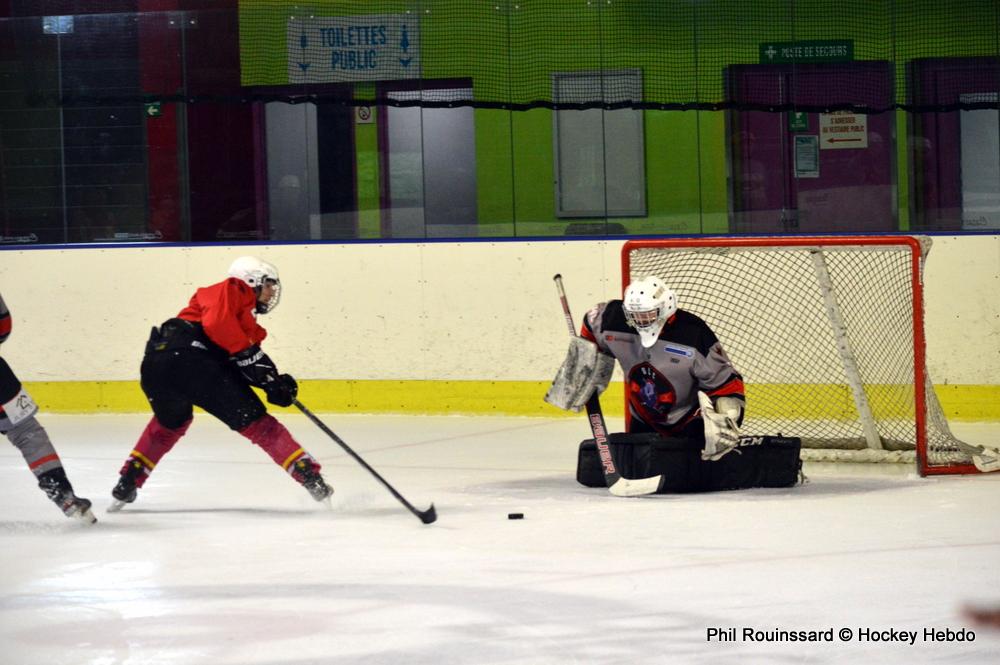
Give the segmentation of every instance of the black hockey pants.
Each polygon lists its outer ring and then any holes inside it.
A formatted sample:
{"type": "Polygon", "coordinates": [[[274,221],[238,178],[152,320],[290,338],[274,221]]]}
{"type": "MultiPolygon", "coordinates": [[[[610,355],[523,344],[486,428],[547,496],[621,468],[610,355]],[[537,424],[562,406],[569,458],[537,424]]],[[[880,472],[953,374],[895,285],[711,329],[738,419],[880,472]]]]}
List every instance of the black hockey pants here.
{"type": "Polygon", "coordinates": [[[141,386],[158,421],[165,427],[172,429],[178,428],[193,417],[193,406],[198,406],[225,423],[231,430],[240,431],[266,414],[266,407],[230,362],[217,348],[207,350],[186,344],[162,343],[160,332],[154,329],[141,366],[141,386]]]}

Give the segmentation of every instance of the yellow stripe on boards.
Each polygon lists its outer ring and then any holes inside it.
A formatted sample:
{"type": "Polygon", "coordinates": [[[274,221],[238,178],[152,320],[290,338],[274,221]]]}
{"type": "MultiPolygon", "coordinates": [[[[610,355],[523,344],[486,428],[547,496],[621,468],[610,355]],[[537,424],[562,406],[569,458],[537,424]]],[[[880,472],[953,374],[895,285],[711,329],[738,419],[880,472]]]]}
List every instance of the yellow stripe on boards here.
{"type": "MultiPolygon", "coordinates": [[[[331,413],[377,413],[447,415],[504,415],[550,417],[579,417],[579,414],[563,412],[543,402],[548,381],[338,381],[306,380],[300,382],[299,399],[313,411],[331,413]]],[[[149,413],[150,409],[137,381],[112,381],[108,382],[29,382],[24,385],[45,413],[149,413]]],[[[846,386],[788,384],[747,385],[748,413],[751,417],[852,418],[855,406],[846,386]]],[[[947,418],[957,420],[1000,421],[1000,385],[948,385],[935,388],[947,418]]],[[[877,417],[897,417],[904,415],[898,393],[906,390],[897,386],[871,386],[869,390],[869,400],[877,417]]],[[[600,400],[607,416],[623,416],[623,385],[615,382],[600,400]]],[[[279,412],[283,409],[269,405],[269,409],[279,412]]]]}

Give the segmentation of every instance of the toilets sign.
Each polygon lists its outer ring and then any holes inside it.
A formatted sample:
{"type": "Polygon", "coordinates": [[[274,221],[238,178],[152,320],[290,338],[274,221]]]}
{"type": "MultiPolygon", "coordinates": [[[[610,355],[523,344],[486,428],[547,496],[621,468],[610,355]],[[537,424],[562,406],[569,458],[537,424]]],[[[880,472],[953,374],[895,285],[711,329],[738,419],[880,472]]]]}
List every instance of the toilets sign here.
{"type": "Polygon", "coordinates": [[[289,19],[287,31],[288,83],[325,83],[420,78],[419,24],[413,16],[389,14],[342,17],[297,17],[289,19]]]}

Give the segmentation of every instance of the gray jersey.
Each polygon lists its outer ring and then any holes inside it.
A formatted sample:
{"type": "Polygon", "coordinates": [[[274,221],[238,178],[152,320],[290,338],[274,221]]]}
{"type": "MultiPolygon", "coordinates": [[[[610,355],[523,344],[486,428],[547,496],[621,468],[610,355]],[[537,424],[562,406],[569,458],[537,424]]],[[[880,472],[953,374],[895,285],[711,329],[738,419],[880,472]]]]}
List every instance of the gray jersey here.
{"type": "Polygon", "coordinates": [[[614,300],[595,306],[586,316],[581,334],[596,343],[601,351],[613,356],[619,361],[625,375],[626,395],[631,419],[637,419],[663,434],[676,434],[698,415],[697,391],[702,390],[712,397],[727,395],[744,398],[743,380],[726,355],[714,333],[703,320],[687,311],[679,310],[665,324],[656,343],[651,348],[644,348],[636,331],[626,323],[621,300],[614,300]]]}

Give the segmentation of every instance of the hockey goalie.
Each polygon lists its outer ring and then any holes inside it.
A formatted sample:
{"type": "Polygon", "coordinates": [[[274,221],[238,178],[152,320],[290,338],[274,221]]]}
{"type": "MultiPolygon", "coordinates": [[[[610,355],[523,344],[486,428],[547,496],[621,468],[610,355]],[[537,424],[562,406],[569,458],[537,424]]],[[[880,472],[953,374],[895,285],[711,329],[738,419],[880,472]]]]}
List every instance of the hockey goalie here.
{"type": "MultiPolygon", "coordinates": [[[[661,477],[657,493],[692,492],[795,485],[801,480],[800,439],[777,437],[742,437],[740,429],[746,405],[743,380],[710,327],[695,314],[678,308],[677,295],[657,277],[647,277],[629,284],[622,299],[599,303],[586,314],[578,337],[572,338],[566,358],[544,400],[560,409],[580,411],[595,393],[599,396],[608,385],[617,359],[624,373],[627,405],[626,432],[607,437],[615,466],[624,478],[661,477]]],[[[580,443],[576,480],[589,487],[605,487],[605,478],[593,439],[580,443]]]]}

